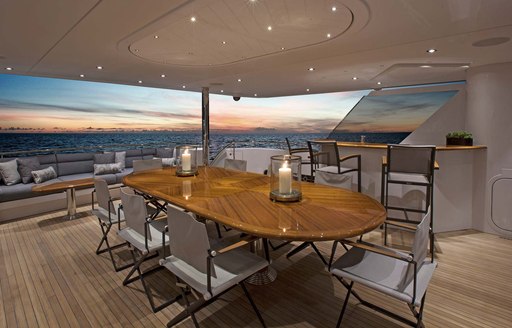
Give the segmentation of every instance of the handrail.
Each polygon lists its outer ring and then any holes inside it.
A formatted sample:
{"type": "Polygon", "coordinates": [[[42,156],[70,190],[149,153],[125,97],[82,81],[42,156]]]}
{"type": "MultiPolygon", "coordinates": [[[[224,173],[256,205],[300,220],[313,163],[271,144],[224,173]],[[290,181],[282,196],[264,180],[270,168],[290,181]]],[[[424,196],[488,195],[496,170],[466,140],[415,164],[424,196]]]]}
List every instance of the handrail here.
{"type": "MultiPolygon", "coordinates": [[[[235,159],[236,148],[236,144],[238,143],[242,143],[246,144],[249,142],[233,141],[235,140],[228,142],[225,146],[221,148],[210,162],[210,165],[215,165],[218,160],[219,156],[223,153],[223,151],[229,148],[232,148],[233,154],[233,158],[231,159],[235,159]]],[[[280,148],[287,149],[287,147],[285,143],[285,141],[267,141],[268,144],[277,144],[281,146],[280,148]]],[[[253,145],[255,142],[253,139],[252,141],[253,145]]]]}
{"type": "MultiPolygon", "coordinates": [[[[37,154],[43,154],[47,153],[54,154],[61,152],[65,152],[69,151],[80,150],[96,149],[101,150],[113,148],[130,147],[139,147],[141,148],[146,147],[165,146],[169,146],[169,144],[157,143],[148,143],[146,144],[115,144],[103,145],[89,146],[77,147],[55,148],[51,148],[28,150],[18,151],[0,152],[0,158],[4,158],[6,156],[10,156],[18,154],[18,155],[37,154]]],[[[177,144],[172,144],[174,148],[177,144]]]]}

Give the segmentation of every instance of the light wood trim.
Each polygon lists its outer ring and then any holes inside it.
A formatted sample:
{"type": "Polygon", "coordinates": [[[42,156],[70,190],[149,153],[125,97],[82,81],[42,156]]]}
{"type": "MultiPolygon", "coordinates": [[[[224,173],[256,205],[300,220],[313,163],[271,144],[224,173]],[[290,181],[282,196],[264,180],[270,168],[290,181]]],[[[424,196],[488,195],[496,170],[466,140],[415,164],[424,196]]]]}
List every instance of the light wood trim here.
{"type": "Polygon", "coordinates": [[[220,249],[214,249],[216,248],[212,249],[219,254],[223,254],[233,250],[251,243],[259,239],[258,237],[252,236],[244,236],[246,237],[242,237],[242,239],[237,242],[224,247],[220,249]]]}
{"type": "Polygon", "coordinates": [[[229,170],[215,167],[200,167],[198,176],[192,177],[176,177],[174,167],[127,175],[123,180],[124,184],[156,198],[176,205],[211,220],[255,236],[272,239],[312,241],[325,240],[337,240],[359,235],[371,231],[384,222],[386,215],[384,207],[376,200],[366,195],[339,188],[305,182],[301,183],[303,197],[302,201],[294,203],[284,203],[274,202],[269,199],[269,177],[259,174],[229,170]],[[182,195],[184,181],[191,181],[192,196],[187,198],[182,195]]]}
{"type": "Polygon", "coordinates": [[[73,188],[77,189],[82,188],[86,188],[94,186],[94,178],[85,178],[81,179],[66,181],[58,182],[47,184],[43,184],[32,187],[32,191],[37,192],[58,192],[73,188]]]}
{"type": "MultiPolygon", "coordinates": [[[[338,147],[359,148],[382,149],[387,149],[387,144],[369,143],[350,142],[346,142],[338,141],[337,143],[338,147]]],[[[465,150],[472,150],[487,149],[487,146],[483,145],[477,145],[475,146],[436,146],[436,151],[444,151],[465,150]]]]}

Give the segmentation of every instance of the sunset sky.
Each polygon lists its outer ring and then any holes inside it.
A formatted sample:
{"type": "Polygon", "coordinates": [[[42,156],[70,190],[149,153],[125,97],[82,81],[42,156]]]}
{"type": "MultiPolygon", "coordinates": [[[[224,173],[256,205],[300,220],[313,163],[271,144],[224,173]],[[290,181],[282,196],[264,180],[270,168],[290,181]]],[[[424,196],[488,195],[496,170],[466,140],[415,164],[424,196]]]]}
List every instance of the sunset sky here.
{"type": "MultiPolygon", "coordinates": [[[[128,130],[201,130],[201,93],[111,84],[0,74],[0,126],[5,133],[9,127],[20,128],[19,132],[28,131],[90,131],[119,129],[128,130]]],[[[261,128],[274,129],[278,132],[330,132],[350,110],[368,91],[349,92],[272,98],[243,98],[235,103],[230,96],[210,95],[210,129],[238,132],[251,132],[261,128]]]]}

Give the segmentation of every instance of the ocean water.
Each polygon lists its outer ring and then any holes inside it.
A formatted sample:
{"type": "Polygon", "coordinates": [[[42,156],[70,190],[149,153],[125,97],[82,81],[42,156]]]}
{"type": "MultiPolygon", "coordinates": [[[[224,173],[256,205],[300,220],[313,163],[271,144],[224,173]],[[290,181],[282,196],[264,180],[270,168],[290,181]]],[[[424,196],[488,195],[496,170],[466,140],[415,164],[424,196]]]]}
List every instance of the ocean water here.
{"type": "MultiPolygon", "coordinates": [[[[87,152],[101,149],[106,150],[126,149],[131,147],[123,145],[143,145],[147,147],[172,146],[186,144],[201,144],[201,133],[167,132],[138,132],[136,133],[0,133],[0,153],[9,152],[40,150],[40,153],[45,153],[44,149],[62,149],[62,152],[87,152]],[[88,147],[82,150],[65,150],[69,148],[83,148],[88,147]]],[[[328,133],[310,133],[294,134],[284,133],[262,134],[232,134],[210,133],[210,158],[214,157],[218,152],[234,141],[237,147],[247,147],[286,148],[285,137],[289,138],[292,147],[307,147],[307,140],[322,138],[327,138],[328,133]]],[[[409,133],[364,133],[367,143],[400,143],[409,133]]],[[[336,139],[342,141],[360,141],[361,133],[343,133],[336,135],[336,139]]]]}

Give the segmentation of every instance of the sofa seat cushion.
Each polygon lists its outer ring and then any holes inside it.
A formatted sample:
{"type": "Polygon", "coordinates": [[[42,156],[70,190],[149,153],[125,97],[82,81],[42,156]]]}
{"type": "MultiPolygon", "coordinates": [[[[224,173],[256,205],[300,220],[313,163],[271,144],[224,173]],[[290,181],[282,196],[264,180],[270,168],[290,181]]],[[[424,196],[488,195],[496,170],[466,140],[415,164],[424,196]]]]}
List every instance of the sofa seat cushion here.
{"type": "Polygon", "coordinates": [[[90,178],[94,178],[94,176],[92,172],[88,173],[83,173],[68,175],[63,176],[59,176],[59,179],[62,181],[68,181],[81,179],[90,178]]]}
{"type": "Polygon", "coordinates": [[[126,169],[119,173],[117,173],[115,174],[116,178],[116,183],[122,183],[122,181],[123,177],[133,172],[133,168],[126,168],[126,169]]]}
{"type": "MultiPolygon", "coordinates": [[[[10,186],[0,185],[0,202],[10,201],[40,196],[44,195],[51,194],[51,192],[33,192],[31,188],[37,184],[31,183],[27,184],[19,184],[10,186]]],[[[52,184],[50,183],[60,182],[61,180],[57,178],[45,182],[41,185],[52,184]]]]}

